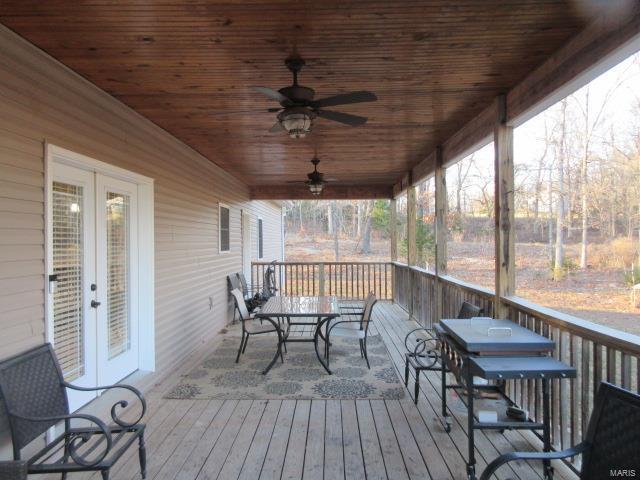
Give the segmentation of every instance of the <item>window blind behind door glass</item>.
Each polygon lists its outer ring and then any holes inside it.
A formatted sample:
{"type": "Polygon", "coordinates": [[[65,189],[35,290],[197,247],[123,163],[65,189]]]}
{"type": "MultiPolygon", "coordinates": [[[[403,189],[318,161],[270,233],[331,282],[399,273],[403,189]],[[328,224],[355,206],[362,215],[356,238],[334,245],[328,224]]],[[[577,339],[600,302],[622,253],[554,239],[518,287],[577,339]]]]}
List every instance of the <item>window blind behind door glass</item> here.
{"type": "Polygon", "coordinates": [[[108,333],[109,337],[108,348],[108,357],[111,359],[129,350],[131,345],[129,286],[129,243],[130,215],[129,211],[130,199],[128,195],[111,192],[107,192],[106,204],[107,212],[107,271],[108,333]]]}
{"type": "Polygon", "coordinates": [[[83,258],[84,254],[83,233],[83,187],[53,181],[52,190],[52,245],[53,273],[57,275],[57,287],[53,295],[53,321],[55,350],[66,381],[72,381],[84,375],[85,361],[84,357],[83,302],[83,258]]]}

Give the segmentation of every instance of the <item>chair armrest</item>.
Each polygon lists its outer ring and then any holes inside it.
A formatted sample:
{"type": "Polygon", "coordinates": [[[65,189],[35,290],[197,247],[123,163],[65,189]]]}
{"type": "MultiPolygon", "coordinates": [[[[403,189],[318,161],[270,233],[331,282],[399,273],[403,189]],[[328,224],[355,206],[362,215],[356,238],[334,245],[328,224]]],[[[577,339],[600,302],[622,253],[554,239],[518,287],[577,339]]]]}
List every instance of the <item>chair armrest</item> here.
{"type": "Polygon", "coordinates": [[[585,442],[583,442],[574,447],[560,451],[554,452],[514,452],[505,454],[498,457],[489,464],[482,474],[480,480],[488,480],[495,472],[498,468],[507,463],[516,460],[549,460],[562,459],[575,456],[583,453],[590,448],[590,445],[585,442]]]}
{"type": "Polygon", "coordinates": [[[355,319],[357,320],[341,320],[336,322],[330,323],[329,324],[328,330],[328,334],[330,334],[331,330],[336,326],[343,323],[359,323],[362,321],[359,319],[355,319]]]}
{"type": "MultiPolygon", "coordinates": [[[[77,430],[71,429],[67,430],[65,425],[65,444],[67,445],[71,458],[78,464],[87,467],[95,466],[104,460],[111,450],[113,441],[110,428],[100,419],[92,415],[77,413],[67,415],[63,415],[36,417],[23,416],[7,410],[8,415],[27,422],[54,422],[65,421],[65,423],[75,419],[88,421],[96,425],[105,439],[105,450],[93,460],[88,460],[79,453],[78,449],[89,441],[93,433],[82,429],[77,430]]],[[[88,453],[92,453],[93,449],[89,449],[88,453]]]]}
{"type": "Polygon", "coordinates": [[[26,461],[0,461],[0,478],[4,480],[27,480],[28,470],[28,465],[26,461]]]}
{"type": "Polygon", "coordinates": [[[145,415],[147,407],[146,400],[140,391],[134,387],[124,384],[117,384],[108,386],[88,387],[82,387],[71,384],[67,382],[63,382],[64,386],[73,390],[84,391],[109,390],[118,388],[127,390],[133,393],[137,397],[141,404],[142,409],[140,414],[134,422],[126,422],[118,417],[117,408],[124,409],[128,406],[128,402],[125,400],[118,401],[111,406],[111,418],[116,424],[124,428],[132,427],[138,424],[145,415]]]}

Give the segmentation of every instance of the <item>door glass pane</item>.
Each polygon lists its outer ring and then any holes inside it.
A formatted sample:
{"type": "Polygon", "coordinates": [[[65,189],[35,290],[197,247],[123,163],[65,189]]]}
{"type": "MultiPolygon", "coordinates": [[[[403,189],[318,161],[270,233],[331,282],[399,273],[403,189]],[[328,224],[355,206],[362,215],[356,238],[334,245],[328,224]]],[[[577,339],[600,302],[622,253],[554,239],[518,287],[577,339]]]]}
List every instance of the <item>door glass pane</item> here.
{"type": "Polygon", "coordinates": [[[131,341],[129,306],[130,302],[129,295],[129,253],[130,205],[130,199],[128,195],[117,193],[107,192],[106,204],[107,252],[107,293],[108,357],[111,359],[129,350],[131,341]]]}
{"type": "Polygon", "coordinates": [[[84,355],[83,302],[83,257],[84,253],[83,234],[83,187],[53,181],[52,192],[52,243],[53,273],[57,275],[57,287],[53,295],[54,339],[55,350],[66,381],[72,381],[84,375],[85,363],[84,355]]]}

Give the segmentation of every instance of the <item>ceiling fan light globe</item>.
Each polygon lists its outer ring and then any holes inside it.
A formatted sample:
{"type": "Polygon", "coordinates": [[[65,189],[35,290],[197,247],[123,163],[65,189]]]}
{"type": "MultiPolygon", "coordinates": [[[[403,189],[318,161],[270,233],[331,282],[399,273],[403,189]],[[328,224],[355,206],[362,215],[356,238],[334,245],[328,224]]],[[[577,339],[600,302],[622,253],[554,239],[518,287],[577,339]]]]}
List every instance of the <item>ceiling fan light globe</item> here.
{"type": "Polygon", "coordinates": [[[320,195],[323,189],[324,185],[321,183],[310,183],[309,186],[310,192],[314,195],[320,195]]]}
{"type": "Polygon", "coordinates": [[[311,130],[313,117],[306,109],[297,108],[295,109],[286,110],[279,115],[278,118],[282,126],[287,132],[291,138],[304,138],[311,130]]]}

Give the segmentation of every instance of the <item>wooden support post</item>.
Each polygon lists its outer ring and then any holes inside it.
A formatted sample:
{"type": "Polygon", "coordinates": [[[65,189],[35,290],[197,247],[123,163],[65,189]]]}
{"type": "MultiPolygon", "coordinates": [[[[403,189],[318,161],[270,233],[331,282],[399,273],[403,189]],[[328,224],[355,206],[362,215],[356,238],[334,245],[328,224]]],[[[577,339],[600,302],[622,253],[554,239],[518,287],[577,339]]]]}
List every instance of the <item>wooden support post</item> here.
{"type": "MultiPolygon", "coordinates": [[[[395,199],[390,199],[390,220],[389,224],[390,234],[390,258],[391,262],[396,262],[397,260],[397,207],[395,199]]],[[[393,268],[392,266],[391,277],[392,301],[395,302],[396,294],[396,268],[394,264],[393,268]]]]}
{"type": "Polygon", "coordinates": [[[506,318],[508,314],[508,307],[502,302],[502,298],[513,295],[515,291],[515,260],[514,215],[514,173],[513,150],[513,127],[507,124],[506,97],[501,95],[498,99],[498,115],[494,131],[495,165],[495,213],[495,318],[506,318]]]}
{"type": "Polygon", "coordinates": [[[319,296],[325,296],[325,267],[324,263],[320,263],[318,264],[319,280],[319,296]]]}
{"type": "Polygon", "coordinates": [[[436,288],[435,311],[435,320],[438,321],[443,317],[443,305],[442,282],[440,282],[440,275],[445,275],[447,271],[447,222],[448,208],[447,201],[446,172],[443,166],[443,156],[442,147],[438,146],[436,150],[435,185],[435,213],[436,211],[435,226],[436,247],[435,252],[436,288]]]}
{"type": "Polygon", "coordinates": [[[409,186],[407,192],[407,239],[408,253],[407,262],[409,266],[417,265],[416,225],[417,215],[417,198],[415,186],[409,186]]]}
{"type": "MultiPolygon", "coordinates": [[[[415,186],[412,185],[407,188],[407,263],[409,267],[413,266],[417,264],[416,224],[417,216],[417,199],[415,186]]],[[[407,302],[409,317],[413,319],[414,313],[414,299],[417,295],[414,282],[415,276],[413,271],[409,268],[408,273],[408,289],[407,302]]]]}

